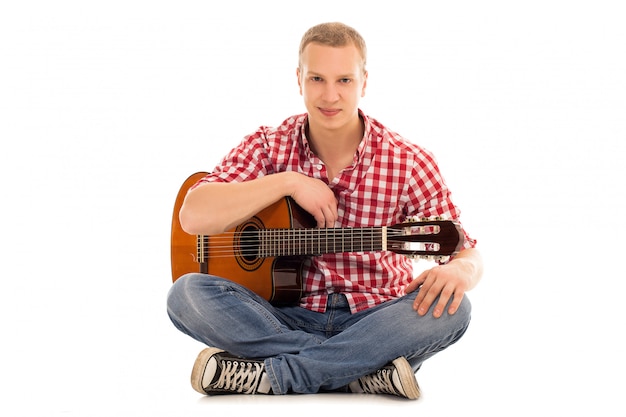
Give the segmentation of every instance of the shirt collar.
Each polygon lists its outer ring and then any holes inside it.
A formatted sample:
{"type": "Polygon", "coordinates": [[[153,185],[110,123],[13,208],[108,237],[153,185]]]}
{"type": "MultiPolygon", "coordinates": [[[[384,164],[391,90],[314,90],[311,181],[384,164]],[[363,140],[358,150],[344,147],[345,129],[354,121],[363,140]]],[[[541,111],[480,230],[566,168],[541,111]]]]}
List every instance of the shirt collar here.
{"type": "MultiPolygon", "coordinates": [[[[357,110],[364,125],[364,132],[363,137],[358,146],[353,159],[353,165],[355,166],[363,161],[363,158],[369,154],[370,145],[372,130],[371,122],[361,109],[357,110]]],[[[316,157],[311,150],[309,142],[306,134],[308,125],[308,114],[305,113],[302,125],[301,126],[301,136],[302,145],[306,153],[309,158],[316,157]]]]}

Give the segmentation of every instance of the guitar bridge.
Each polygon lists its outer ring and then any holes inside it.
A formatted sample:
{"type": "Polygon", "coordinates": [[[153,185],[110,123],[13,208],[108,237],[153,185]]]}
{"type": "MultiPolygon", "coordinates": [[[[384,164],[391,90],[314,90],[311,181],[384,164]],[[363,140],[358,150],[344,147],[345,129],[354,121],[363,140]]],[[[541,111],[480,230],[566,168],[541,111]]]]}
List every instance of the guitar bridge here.
{"type": "Polygon", "coordinates": [[[204,273],[208,273],[208,268],[209,246],[209,237],[206,235],[197,235],[197,261],[199,264],[199,272],[204,273]]]}

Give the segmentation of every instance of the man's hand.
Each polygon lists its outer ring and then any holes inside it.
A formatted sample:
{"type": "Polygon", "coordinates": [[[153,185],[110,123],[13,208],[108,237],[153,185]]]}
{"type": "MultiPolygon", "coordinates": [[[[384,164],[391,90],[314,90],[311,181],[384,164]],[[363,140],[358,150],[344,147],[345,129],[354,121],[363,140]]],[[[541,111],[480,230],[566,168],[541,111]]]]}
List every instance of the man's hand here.
{"type": "Polygon", "coordinates": [[[445,265],[439,265],[423,272],[412,281],[406,289],[408,293],[420,288],[412,307],[421,315],[425,315],[439,296],[438,300],[433,310],[433,316],[437,318],[441,317],[448,302],[452,300],[448,309],[448,314],[455,314],[460,305],[466,291],[474,287],[482,274],[482,263],[479,253],[474,249],[467,249],[460,252],[455,258],[445,265]]]}
{"type": "Polygon", "coordinates": [[[298,204],[301,207],[313,216],[317,222],[317,226],[321,228],[328,227],[334,227],[338,217],[338,211],[337,207],[338,203],[334,194],[327,184],[318,179],[311,178],[297,173],[297,185],[291,196],[298,204]]]}

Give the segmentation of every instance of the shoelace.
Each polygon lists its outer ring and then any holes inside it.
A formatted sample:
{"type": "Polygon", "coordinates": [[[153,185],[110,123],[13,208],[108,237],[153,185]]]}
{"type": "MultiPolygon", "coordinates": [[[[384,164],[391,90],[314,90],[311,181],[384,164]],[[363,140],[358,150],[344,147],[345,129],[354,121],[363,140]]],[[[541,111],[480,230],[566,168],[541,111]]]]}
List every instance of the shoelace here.
{"type": "Polygon", "coordinates": [[[359,379],[364,392],[372,394],[386,394],[399,395],[393,384],[392,375],[393,370],[385,368],[379,370],[375,373],[363,377],[359,379]]]}
{"type": "Polygon", "coordinates": [[[249,394],[255,393],[264,370],[263,365],[259,363],[222,360],[221,362],[222,368],[219,379],[215,384],[215,388],[228,390],[240,393],[249,394]]]}

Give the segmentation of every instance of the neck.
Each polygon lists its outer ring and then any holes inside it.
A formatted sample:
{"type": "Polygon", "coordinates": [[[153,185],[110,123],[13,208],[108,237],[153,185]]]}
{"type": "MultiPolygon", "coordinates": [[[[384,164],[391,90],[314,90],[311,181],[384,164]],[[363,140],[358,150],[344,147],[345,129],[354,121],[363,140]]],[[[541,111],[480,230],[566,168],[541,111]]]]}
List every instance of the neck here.
{"type": "Polygon", "coordinates": [[[327,166],[337,171],[342,169],[351,164],[355,153],[363,137],[364,131],[364,123],[359,116],[349,125],[341,129],[332,130],[319,128],[309,125],[307,129],[307,135],[312,150],[327,166]]]}

